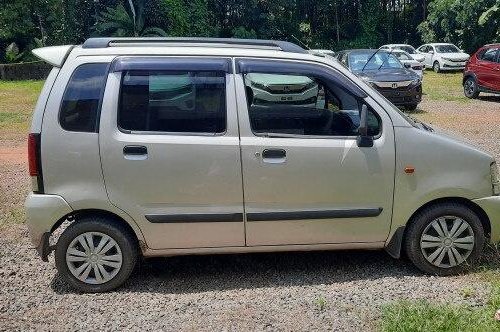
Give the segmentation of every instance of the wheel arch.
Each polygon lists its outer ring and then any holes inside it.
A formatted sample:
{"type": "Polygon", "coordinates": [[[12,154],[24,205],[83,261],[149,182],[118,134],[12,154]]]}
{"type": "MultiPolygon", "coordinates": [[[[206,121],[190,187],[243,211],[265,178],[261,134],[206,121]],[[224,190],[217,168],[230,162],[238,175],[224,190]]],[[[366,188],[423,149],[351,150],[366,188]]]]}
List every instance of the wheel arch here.
{"type": "Polygon", "coordinates": [[[385,249],[389,255],[395,258],[401,258],[401,250],[402,246],[406,240],[408,225],[410,225],[418,214],[425,209],[431,206],[444,203],[457,203],[465,206],[472,210],[477,215],[481,222],[486,237],[489,238],[491,233],[491,223],[488,216],[482,208],[471,200],[461,197],[442,197],[430,201],[424,204],[414,211],[408,220],[405,225],[399,227],[394,233],[392,237],[389,241],[385,249]]]}
{"type": "Polygon", "coordinates": [[[82,219],[86,217],[93,217],[97,216],[107,218],[119,224],[125,228],[125,230],[131,234],[137,242],[141,250],[146,247],[142,234],[136,225],[132,225],[122,217],[112,212],[106,210],[98,209],[82,209],[73,211],[67,214],[58,220],[52,227],[50,231],[50,234],[54,233],[58,228],[60,228],[65,221],[77,222],[82,219]]]}
{"type": "Polygon", "coordinates": [[[475,73],[473,72],[465,72],[462,81],[462,86],[464,85],[466,80],[471,77],[476,81],[477,84],[477,77],[475,73]]]}

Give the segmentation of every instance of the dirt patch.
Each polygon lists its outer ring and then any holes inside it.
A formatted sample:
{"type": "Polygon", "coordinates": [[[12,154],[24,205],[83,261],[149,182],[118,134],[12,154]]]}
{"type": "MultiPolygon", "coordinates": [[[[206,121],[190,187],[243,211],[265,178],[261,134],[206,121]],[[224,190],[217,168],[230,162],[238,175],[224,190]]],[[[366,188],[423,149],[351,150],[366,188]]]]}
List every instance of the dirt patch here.
{"type": "Polygon", "coordinates": [[[0,165],[27,165],[27,146],[16,146],[12,147],[0,147],[0,165]]]}

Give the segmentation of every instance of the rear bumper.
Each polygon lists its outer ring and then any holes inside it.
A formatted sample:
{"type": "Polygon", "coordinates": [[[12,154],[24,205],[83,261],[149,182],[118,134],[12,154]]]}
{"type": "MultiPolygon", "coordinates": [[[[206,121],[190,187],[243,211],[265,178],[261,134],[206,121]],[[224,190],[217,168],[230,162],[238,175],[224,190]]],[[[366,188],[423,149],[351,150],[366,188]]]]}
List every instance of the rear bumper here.
{"type": "Polygon", "coordinates": [[[63,217],[72,212],[72,210],[68,203],[61,196],[55,195],[51,195],[30,193],[27,198],[25,204],[27,219],[27,223],[30,239],[32,243],[43,258],[48,249],[48,236],[49,236],[53,226],[63,217]]]}
{"type": "Polygon", "coordinates": [[[474,200],[472,201],[482,208],[488,216],[491,226],[491,242],[496,244],[496,243],[500,242],[500,196],[491,196],[483,198],[474,200]]]}

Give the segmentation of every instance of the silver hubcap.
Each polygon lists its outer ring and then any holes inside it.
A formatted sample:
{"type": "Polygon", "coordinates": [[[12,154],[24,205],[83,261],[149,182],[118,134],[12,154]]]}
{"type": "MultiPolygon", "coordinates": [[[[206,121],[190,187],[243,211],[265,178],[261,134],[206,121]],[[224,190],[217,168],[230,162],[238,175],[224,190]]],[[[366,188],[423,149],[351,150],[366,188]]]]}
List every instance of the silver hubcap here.
{"type": "Polygon", "coordinates": [[[456,266],[464,262],[471,253],[474,247],[474,234],[472,229],[466,221],[460,218],[453,216],[443,216],[432,221],[424,230],[421,237],[420,244],[422,252],[427,261],[436,266],[443,268],[448,268],[456,266]]]}
{"type": "Polygon", "coordinates": [[[465,82],[464,89],[467,95],[471,96],[474,92],[474,82],[470,80],[468,80],[465,82]]]}
{"type": "Polygon", "coordinates": [[[83,282],[90,284],[101,284],[107,282],[116,276],[122,265],[123,256],[120,248],[116,241],[107,235],[99,232],[87,232],[80,235],[73,240],[68,247],[66,254],[66,262],[70,271],[75,277],[83,282]]]}

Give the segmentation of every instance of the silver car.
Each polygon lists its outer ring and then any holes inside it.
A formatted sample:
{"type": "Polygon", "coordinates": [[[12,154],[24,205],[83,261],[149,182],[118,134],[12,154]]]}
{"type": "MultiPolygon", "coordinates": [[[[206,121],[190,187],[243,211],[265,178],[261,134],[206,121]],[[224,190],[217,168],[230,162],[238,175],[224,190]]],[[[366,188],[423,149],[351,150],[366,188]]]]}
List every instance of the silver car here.
{"type": "Polygon", "coordinates": [[[53,65],[37,103],[28,140],[29,168],[33,190],[26,199],[27,219],[31,241],[45,262],[53,249],[59,275],[73,288],[87,292],[109,291],[121,285],[129,277],[139,257],[204,254],[352,249],[384,249],[396,259],[404,252],[417,267],[429,274],[446,275],[460,273],[480,256],[485,243],[500,241],[500,185],[496,163],[489,154],[404,115],[381,95],[333,59],[312,55],[293,43],[261,40],[174,38],[96,38],[77,46],[56,46],[33,50],[38,57],[53,65]],[[259,87],[251,84],[257,73],[286,86],[314,84],[315,103],[290,102],[279,99],[269,103],[254,103],[259,87]]]}

